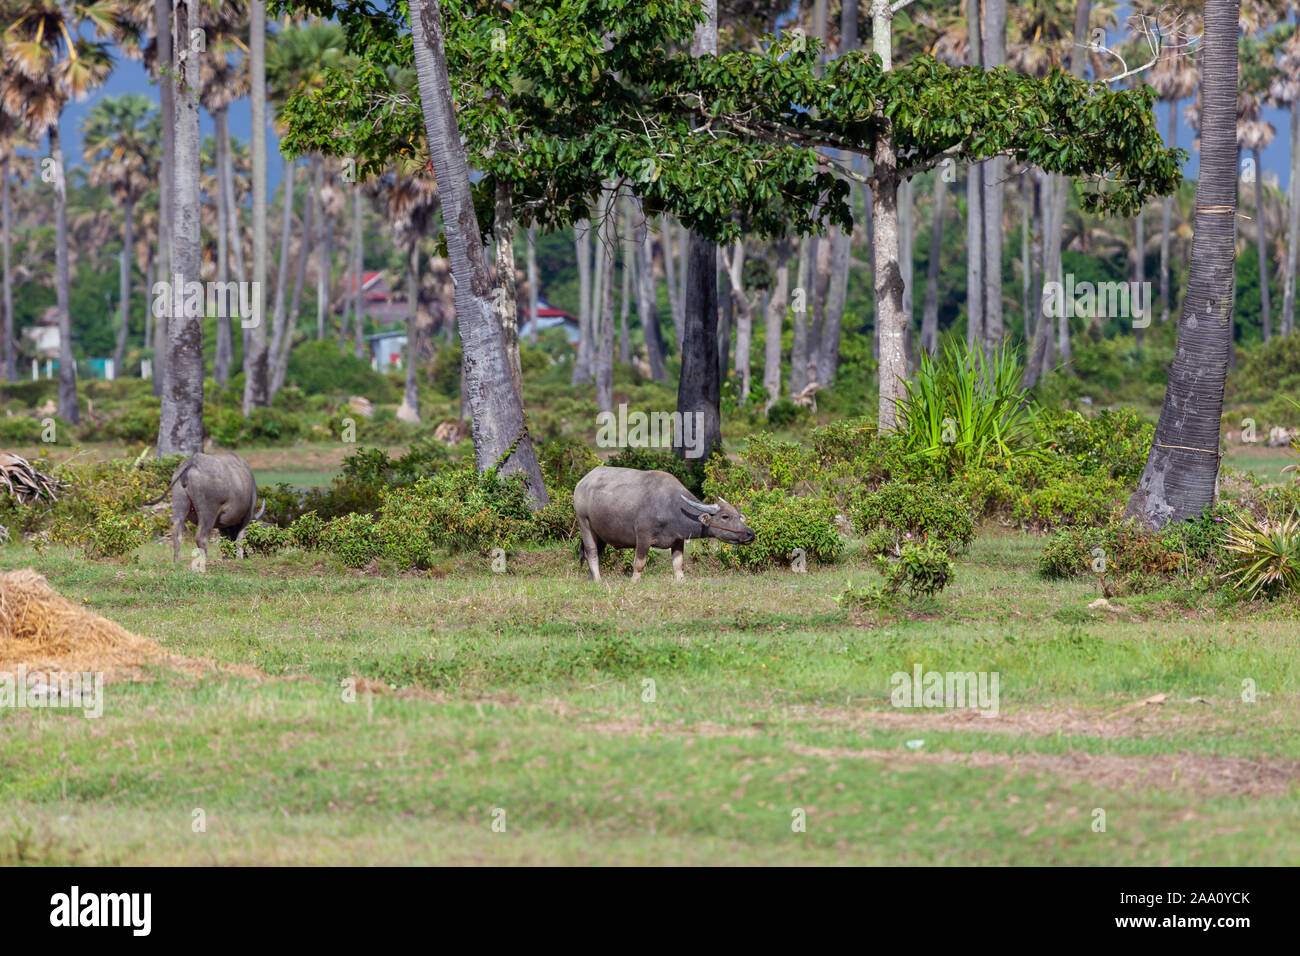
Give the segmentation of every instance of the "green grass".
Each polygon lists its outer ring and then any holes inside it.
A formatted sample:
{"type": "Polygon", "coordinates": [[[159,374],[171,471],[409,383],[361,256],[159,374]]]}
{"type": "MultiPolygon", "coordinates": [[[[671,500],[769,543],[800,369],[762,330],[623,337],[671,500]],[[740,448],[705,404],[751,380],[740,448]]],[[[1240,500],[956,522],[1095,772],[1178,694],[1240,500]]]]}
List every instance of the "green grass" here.
{"type": "Polygon", "coordinates": [[[1295,603],[1233,605],[1212,592],[1173,590],[1113,599],[1119,614],[1087,608],[1099,596],[1094,581],[1046,582],[1033,572],[1043,538],[985,530],[943,595],[895,614],[851,618],[834,600],[847,584],[872,581],[876,572],[856,560],[806,573],[717,573],[688,561],[686,582],[674,584],[662,554],[637,586],[624,576],[588,583],[567,547],[511,554],[506,574],[492,574],[488,557],[452,555],[437,575],[363,574],[303,553],[212,564],[203,576],[171,565],[165,545],[149,545],[134,564],[90,563],[62,550],[0,549],[0,568],[34,565],[62,592],[178,653],[261,667],[272,680],[164,673],[151,682],[109,684],[101,720],[58,711],[0,709],[0,863],[564,863],[1275,864],[1295,862],[1300,840],[1292,822],[1300,806],[1300,666],[1295,603]],[[1001,682],[998,717],[890,707],[890,675],[919,663],[925,671],[997,671],[1001,682]],[[358,676],[390,687],[346,703],[343,682],[358,676]],[[1242,701],[1242,680],[1255,682],[1257,702],[1242,701]],[[1094,810],[1106,810],[1106,832],[1093,832],[1094,810]],[[204,811],[207,832],[192,832],[194,810],[204,811]],[[795,812],[805,813],[806,833],[791,830],[795,812]],[[504,833],[491,828],[504,809],[504,833]]]}

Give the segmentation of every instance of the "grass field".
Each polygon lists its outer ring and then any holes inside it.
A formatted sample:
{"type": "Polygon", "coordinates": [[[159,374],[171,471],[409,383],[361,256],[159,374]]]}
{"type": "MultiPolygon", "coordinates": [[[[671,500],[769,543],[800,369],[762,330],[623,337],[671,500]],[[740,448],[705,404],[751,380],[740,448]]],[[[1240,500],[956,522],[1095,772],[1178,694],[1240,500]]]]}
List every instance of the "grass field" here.
{"type": "Polygon", "coordinates": [[[108,684],[102,719],[56,710],[0,708],[0,863],[550,863],[1293,864],[1300,860],[1300,662],[1296,604],[1227,605],[1213,595],[1170,591],[1113,600],[1118,610],[1090,610],[1097,584],[1046,582],[1034,573],[1042,538],[986,528],[943,595],[896,613],[848,614],[835,600],[848,581],[865,584],[875,573],[856,560],[807,573],[711,573],[687,563],[687,581],[675,586],[663,554],[635,587],[625,575],[591,585],[566,548],[511,554],[505,573],[493,573],[488,558],[460,557],[427,576],[344,571],[303,554],[212,562],[204,575],[171,566],[169,545],[149,545],[134,564],[90,563],[65,550],[0,549],[0,568],[35,565],[58,590],[177,653],[260,668],[265,678],[158,671],[147,681],[108,684]],[[970,708],[906,709],[890,706],[891,674],[923,670],[997,673],[998,715],[983,718],[970,708]],[[1243,701],[1244,680],[1257,687],[1255,702],[1243,701]]]}

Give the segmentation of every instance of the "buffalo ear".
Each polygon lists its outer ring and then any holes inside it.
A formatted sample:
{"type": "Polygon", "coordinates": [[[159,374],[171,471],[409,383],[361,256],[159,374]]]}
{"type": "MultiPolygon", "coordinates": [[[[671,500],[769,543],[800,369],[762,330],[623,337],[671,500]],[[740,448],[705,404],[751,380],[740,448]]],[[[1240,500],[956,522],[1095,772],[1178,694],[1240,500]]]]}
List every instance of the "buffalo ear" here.
{"type": "Polygon", "coordinates": [[[710,513],[704,512],[697,515],[701,524],[706,527],[710,526],[713,517],[710,513]]]}

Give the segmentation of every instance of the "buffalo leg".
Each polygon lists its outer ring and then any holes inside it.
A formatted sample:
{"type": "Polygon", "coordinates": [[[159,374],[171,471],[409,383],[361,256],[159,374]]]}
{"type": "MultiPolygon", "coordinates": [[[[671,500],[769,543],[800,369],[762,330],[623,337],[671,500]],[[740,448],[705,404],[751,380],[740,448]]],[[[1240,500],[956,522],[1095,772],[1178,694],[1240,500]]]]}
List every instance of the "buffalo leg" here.
{"type": "Polygon", "coordinates": [[[632,582],[635,583],[639,580],[648,560],[650,541],[648,536],[638,533],[633,566],[632,582]]]}
{"type": "Polygon", "coordinates": [[[675,581],[682,581],[684,578],[683,568],[684,552],[684,541],[678,541],[673,543],[671,550],[671,555],[672,567],[675,581]]]}
{"type": "Polygon", "coordinates": [[[178,563],[180,555],[180,548],[186,521],[183,513],[178,517],[174,518],[172,530],[173,541],[174,563],[178,563]]]}
{"type": "Polygon", "coordinates": [[[203,555],[205,566],[208,558],[208,544],[216,519],[216,514],[200,511],[198,516],[195,540],[196,545],[203,555]]]}
{"type": "Polygon", "coordinates": [[[247,524],[240,529],[235,540],[237,556],[237,560],[243,560],[245,556],[245,549],[244,545],[245,535],[247,528],[247,524]]]}
{"type": "Polygon", "coordinates": [[[599,558],[598,544],[588,522],[585,518],[579,518],[579,525],[584,557],[587,561],[592,580],[600,581],[599,558]]]}

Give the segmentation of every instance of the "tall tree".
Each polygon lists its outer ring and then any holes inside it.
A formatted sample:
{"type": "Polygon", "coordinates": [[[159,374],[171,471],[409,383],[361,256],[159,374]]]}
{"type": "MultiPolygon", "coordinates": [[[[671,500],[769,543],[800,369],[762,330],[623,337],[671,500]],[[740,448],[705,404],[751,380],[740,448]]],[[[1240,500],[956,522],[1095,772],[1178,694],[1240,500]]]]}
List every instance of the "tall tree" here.
{"type": "Polygon", "coordinates": [[[1154,528],[1199,515],[1214,499],[1219,468],[1221,415],[1231,341],[1230,317],[1235,279],[1234,221],[1237,209],[1237,167],[1236,128],[1238,76],[1238,0],[1206,0],[1204,20],[1202,103],[1200,125],[1201,154],[1191,268],[1168,385],[1147,463],[1125,513],[1154,528]]]}
{"type": "MultiPolygon", "coordinates": [[[[1005,333],[1004,329],[1002,295],[1003,205],[1003,181],[1005,174],[1005,158],[995,155],[984,163],[982,169],[983,266],[982,271],[983,287],[982,296],[983,346],[986,354],[991,354],[1000,346],[1005,333]]],[[[1006,0],[985,0],[981,51],[984,69],[993,69],[1006,66],[1006,47],[1007,17],[1006,0]]]]}
{"type": "Polygon", "coordinates": [[[69,306],[69,261],[66,182],[60,127],[61,114],[68,100],[81,100],[104,81],[113,66],[107,45],[123,33],[119,10],[114,0],[86,0],[70,6],[47,0],[8,0],[0,6],[0,20],[7,24],[0,36],[0,76],[6,81],[0,95],[5,111],[19,120],[34,137],[48,136],[51,160],[48,181],[52,186],[55,210],[56,305],[60,335],[58,413],[66,422],[79,423],[79,414],[69,306]]]}
{"type": "Polygon", "coordinates": [[[476,460],[480,471],[497,468],[506,473],[522,472],[527,477],[531,501],[539,508],[549,501],[527,427],[522,404],[512,382],[503,335],[492,300],[500,286],[492,281],[473,207],[468,166],[454,111],[446,61],[441,14],[437,0],[412,0],[410,11],[415,60],[427,139],[443,204],[447,246],[456,283],[456,310],[465,360],[466,396],[471,409],[476,460]]]}
{"type": "MultiPolygon", "coordinates": [[[[697,416],[697,432],[707,455],[721,444],[720,400],[721,396],[717,335],[717,300],[718,286],[716,245],[696,232],[691,232],[686,247],[686,293],[683,306],[682,364],[678,390],[677,410],[685,421],[687,415],[697,416]]],[[[717,0],[702,0],[704,18],[694,31],[690,51],[693,57],[716,56],[718,48],[717,0]]],[[[678,447],[678,452],[685,454],[686,448],[678,447]]]]}
{"type": "Polygon", "coordinates": [[[6,381],[14,382],[17,378],[14,332],[13,280],[11,264],[12,224],[11,177],[16,164],[16,149],[31,146],[21,124],[3,109],[4,103],[0,98],[0,268],[2,272],[0,295],[0,375],[6,381]]]}
{"type": "MultiPolygon", "coordinates": [[[[662,382],[667,378],[664,363],[664,348],[659,325],[653,252],[649,225],[639,198],[631,197],[637,248],[636,254],[637,268],[637,310],[644,334],[652,380],[662,382]]],[[[665,248],[665,265],[670,258],[665,248]]]]}
{"type": "Polygon", "coordinates": [[[1280,319],[1280,329],[1282,336],[1294,332],[1297,291],[1297,262],[1300,257],[1300,2],[1291,4],[1294,20],[1291,33],[1279,53],[1278,67],[1270,83],[1268,95],[1270,104],[1289,109],[1290,151],[1287,233],[1283,267],[1283,298],[1280,319]]]}
{"type": "MultiPolygon", "coordinates": [[[[1186,44],[1179,42],[1179,37],[1175,32],[1162,50],[1161,56],[1151,71],[1148,80],[1168,108],[1166,143],[1169,148],[1177,147],[1179,102],[1194,95],[1199,78],[1195,57],[1186,44]]],[[[1165,196],[1162,203],[1159,277],[1160,323],[1168,322],[1171,303],[1170,280],[1171,259],[1170,254],[1171,230],[1174,196],[1165,196]]]]}
{"type": "MultiPolygon", "coordinates": [[[[174,49],[170,80],[175,94],[175,146],[173,214],[173,280],[184,290],[201,281],[199,92],[200,84],[198,49],[190,44],[191,29],[197,29],[199,0],[173,0],[173,14],[178,34],[174,49]]],[[[190,309],[188,295],[184,296],[186,305],[178,311],[170,306],[179,298],[174,294],[168,297],[167,348],[167,377],[163,389],[157,450],[159,456],[197,453],[203,450],[203,397],[204,371],[202,309],[190,309]]]]}
{"type": "Polygon", "coordinates": [[[270,402],[267,327],[265,312],[267,264],[267,202],[266,107],[267,101],[265,0],[249,0],[250,10],[248,56],[251,113],[253,266],[253,295],[255,322],[251,326],[243,359],[245,378],[243,405],[246,415],[254,408],[267,406],[270,402]]]}

